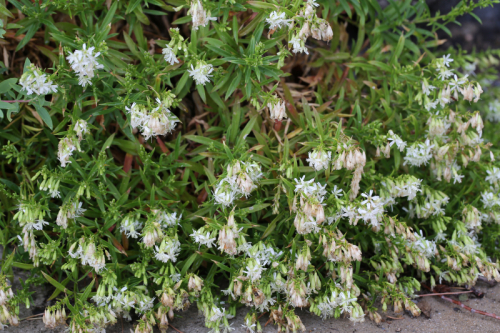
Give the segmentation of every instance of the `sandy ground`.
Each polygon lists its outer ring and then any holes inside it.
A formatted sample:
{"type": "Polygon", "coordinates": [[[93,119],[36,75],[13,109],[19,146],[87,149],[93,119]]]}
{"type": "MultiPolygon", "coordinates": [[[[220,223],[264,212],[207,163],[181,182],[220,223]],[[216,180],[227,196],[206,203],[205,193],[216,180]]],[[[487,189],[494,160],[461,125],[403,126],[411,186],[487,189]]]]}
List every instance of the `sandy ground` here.
{"type": "MultiPolygon", "coordinates": [[[[390,311],[381,314],[385,321],[378,326],[368,319],[363,323],[353,324],[347,319],[332,319],[323,321],[318,317],[312,315],[306,310],[300,310],[296,312],[301,318],[308,332],[341,333],[345,332],[354,333],[365,333],[404,332],[427,333],[437,332],[442,333],[470,333],[474,332],[489,333],[495,333],[500,332],[500,320],[493,319],[476,313],[471,313],[453,304],[436,297],[424,297],[430,308],[430,320],[424,317],[412,318],[406,313],[398,320],[392,320],[386,316],[398,317],[390,311]]],[[[479,281],[476,289],[485,293],[485,297],[480,299],[470,296],[464,304],[475,309],[500,315],[500,284],[493,287],[479,281]]],[[[204,318],[198,314],[196,306],[192,306],[188,311],[178,314],[172,323],[176,329],[184,333],[205,333],[209,330],[204,327],[204,318]]],[[[53,330],[46,329],[40,317],[36,319],[22,320],[18,327],[5,327],[6,332],[13,333],[33,333],[52,332],[61,333],[65,331],[63,327],[53,330]]],[[[30,309],[20,308],[20,318],[22,319],[42,312],[48,295],[53,291],[46,288],[39,288],[33,296],[34,302],[30,309]]],[[[106,333],[130,333],[133,327],[132,323],[119,320],[117,325],[107,328],[106,333]]],[[[231,322],[235,333],[244,333],[242,326],[246,312],[243,307],[231,322]]],[[[277,332],[277,327],[270,324],[264,326],[269,317],[265,315],[261,317],[263,332],[277,332]]],[[[167,332],[176,332],[171,327],[167,332]]],[[[450,297],[458,300],[458,295],[450,297]]],[[[159,332],[156,328],[154,332],[159,332]]]]}

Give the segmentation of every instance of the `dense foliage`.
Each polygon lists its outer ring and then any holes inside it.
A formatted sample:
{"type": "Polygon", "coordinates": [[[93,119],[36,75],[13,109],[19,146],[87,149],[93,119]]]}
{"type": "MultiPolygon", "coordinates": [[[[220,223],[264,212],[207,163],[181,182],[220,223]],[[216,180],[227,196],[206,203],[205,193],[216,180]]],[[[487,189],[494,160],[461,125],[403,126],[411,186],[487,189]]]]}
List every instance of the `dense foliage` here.
{"type": "Polygon", "coordinates": [[[266,311],[281,331],[294,332],[306,329],[293,308],[305,308],[323,318],[346,316],[356,323],[367,317],[380,323],[378,311],[393,307],[396,312],[406,309],[418,316],[419,310],[410,299],[423,282],[431,287],[445,283],[474,285],[479,276],[500,281],[497,240],[500,233],[500,196],[496,122],[500,120],[500,102],[495,100],[500,52],[440,51],[438,35],[459,16],[497,1],[463,1],[448,13],[431,15],[425,1],[391,1],[383,9],[376,0],[271,0],[267,1],[101,0],[0,0],[1,44],[3,48],[0,90],[0,240],[3,250],[0,284],[0,327],[18,324],[19,303],[30,304],[30,284],[50,283],[56,288],[43,319],[48,328],[68,324],[71,332],[99,332],[119,318],[138,319],[135,332],[151,332],[155,324],[164,332],[176,313],[196,303],[212,332],[228,332],[237,307],[249,307],[244,326],[250,333],[263,331],[256,317],[266,311]],[[27,269],[30,276],[14,294],[10,286],[14,268],[27,269]]]}

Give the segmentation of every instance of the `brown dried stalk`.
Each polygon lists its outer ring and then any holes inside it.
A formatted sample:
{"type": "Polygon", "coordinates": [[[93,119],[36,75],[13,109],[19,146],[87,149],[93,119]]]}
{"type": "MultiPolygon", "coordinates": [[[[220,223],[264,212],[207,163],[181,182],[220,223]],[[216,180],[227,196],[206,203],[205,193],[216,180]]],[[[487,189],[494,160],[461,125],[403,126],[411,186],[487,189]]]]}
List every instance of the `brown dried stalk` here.
{"type": "Polygon", "coordinates": [[[476,310],[468,306],[467,306],[461,302],[444,296],[439,296],[443,299],[447,301],[460,306],[460,307],[465,309],[471,312],[472,313],[477,313],[494,318],[500,320],[500,316],[498,316],[494,314],[485,312],[480,310],[476,310]]]}

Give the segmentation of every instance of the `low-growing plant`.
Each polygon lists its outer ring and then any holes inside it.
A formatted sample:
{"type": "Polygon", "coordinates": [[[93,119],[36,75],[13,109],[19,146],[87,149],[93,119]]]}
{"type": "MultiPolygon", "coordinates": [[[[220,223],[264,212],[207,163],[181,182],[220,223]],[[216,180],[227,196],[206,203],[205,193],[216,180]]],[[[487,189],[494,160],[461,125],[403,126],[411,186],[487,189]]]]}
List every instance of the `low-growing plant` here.
{"type": "Polygon", "coordinates": [[[46,327],[69,325],[70,332],[96,332],[117,322],[117,318],[138,319],[135,332],[151,332],[156,324],[164,332],[176,313],[196,303],[212,333],[233,331],[229,321],[239,307],[248,308],[244,328],[250,332],[262,332],[257,316],[266,312],[282,332],[297,332],[305,329],[294,308],[305,308],[323,318],[346,316],[355,323],[368,317],[379,324],[381,310],[421,312],[411,300],[423,282],[431,288],[438,284],[474,285],[479,276],[500,281],[497,261],[500,212],[497,124],[500,118],[498,79],[499,51],[466,52],[460,49],[442,50],[438,32],[450,33],[447,26],[456,22],[457,17],[499,1],[462,1],[448,13],[432,15],[424,1],[390,1],[384,8],[375,0],[188,1],[180,0],[71,0],[0,0],[0,16],[3,53],[0,112],[1,126],[0,239],[3,249],[0,283],[0,327],[18,324],[19,303],[31,304],[30,284],[51,283],[55,288],[43,318],[46,327]],[[11,287],[15,268],[27,270],[29,277],[15,294],[11,287]]]}

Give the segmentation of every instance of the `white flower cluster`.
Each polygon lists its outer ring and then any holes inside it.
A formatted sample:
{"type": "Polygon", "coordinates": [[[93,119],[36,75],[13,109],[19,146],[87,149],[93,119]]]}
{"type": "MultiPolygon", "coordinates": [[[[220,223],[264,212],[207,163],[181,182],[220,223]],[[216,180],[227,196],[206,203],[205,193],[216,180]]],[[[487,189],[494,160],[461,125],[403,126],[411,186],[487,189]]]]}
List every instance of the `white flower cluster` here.
{"type": "Polygon", "coordinates": [[[72,162],[69,159],[72,155],[74,151],[78,148],[78,146],[75,139],[71,137],[65,137],[65,138],[59,141],[58,148],[58,158],[60,162],[62,167],[66,167],[67,164],[72,162]]]}
{"type": "Polygon", "coordinates": [[[332,155],[331,151],[326,151],[320,148],[321,149],[314,149],[313,151],[309,152],[309,157],[307,161],[311,167],[312,167],[317,171],[318,171],[329,168],[331,161],[332,155]]]}
{"type": "Polygon", "coordinates": [[[263,266],[269,265],[275,262],[280,258],[284,251],[277,250],[270,245],[266,246],[264,243],[259,243],[247,250],[246,253],[249,257],[254,259],[258,262],[263,266]]]}
{"type": "Polygon", "coordinates": [[[409,217],[412,218],[416,216],[421,219],[426,219],[432,216],[439,216],[444,215],[445,211],[444,209],[449,201],[449,197],[443,193],[438,191],[432,193],[428,192],[424,199],[423,203],[413,203],[417,201],[415,197],[414,202],[410,202],[408,209],[404,208],[402,209],[409,213],[409,217]]]}
{"type": "Polygon", "coordinates": [[[500,169],[496,167],[492,167],[491,169],[486,171],[488,175],[488,176],[485,177],[485,181],[488,181],[490,184],[496,186],[494,187],[498,187],[500,178],[500,169]]]}
{"type": "Polygon", "coordinates": [[[126,107],[127,112],[131,115],[131,126],[134,128],[140,128],[144,137],[148,139],[152,136],[167,135],[175,129],[176,124],[180,122],[178,119],[168,108],[173,104],[173,99],[169,97],[162,100],[156,97],[156,107],[150,111],[147,110],[145,106],[133,103],[130,108],[126,107]]]}
{"type": "Polygon", "coordinates": [[[286,14],[283,12],[279,13],[275,11],[272,11],[270,15],[266,20],[266,21],[270,26],[269,28],[272,30],[280,29],[283,27],[288,25],[291,20],[292,19],[286,19],[286,14]]]}
{"type": "Polygon", "coordinates": [[[82,216],[86,210],[86,209],[82,208],[82,202],[73,202],[68,204],[64,204],[60,209],[56,219],[56,223],[64,229],[66,229],[68,225],[68,219],[75,219],[82,216]]]}
{"type": "Polygon", "coordinates": [[[416,231],[414,234],[414,240],[409,240],[407,241],[407,245],[412,249],[417,251],[418,252],[423,256],[428,257],[426,258],[431,258],[435,255],[437,250],[436,245],[437,244],[433,241],[427,240],[423,235],[422,230],[420,230],[420,234],[419,235],[416,231]]]}
{"type": "Polygon", "coordinates": [[[237,227],[234,216],[234,209],[230,214],[227,225],[224,226],[219,232],[219,237],[218,241],[220,250],[227,253],[231,255],[235,255],[238,253],[237,244],[235,239],[239,237],[239,233],[241,229],[237,227]]]}
{"type": "Polygon", "coordinates": [[[93,84],[91,81],[95,74],[95,70],[104,68],[104,66],[98,62],[97,58],[100,54],[100,52],[94,53],[96,47],[90,47],[88,50],[86,44],[83,44],[82,50],[76,50],[68,55],[67,59],[73,70],[78,74],[79,84],[83,87],[93,84]]]}
{"type": "MultiPolygon", "coordinates": [[[[333,31],[329,23],[324,19],[320,18],[316,15],[316,11],[315,7],[319,5],[313,1],[309,1],[303,5],[305,5],[305,7],[299,14],[300,19],[298,21],[303,23],[301,27],[296,29],[288,43],[292,45],[292,53],[302,53],[308,54],[308,51],[305,45],[306,40],[310,36],[318,40],[322,40],[327,42],[331,40],[333,36],[333,31]]],[[[290,29],[292,29],[295,18],[285,22],[281,21],[284,25],[288,24],[288,21],[293,21],[290,24],[290,29]]],[[[273,12],[268,20],[268,23],[274,19],[278,19],[275,16],[273,19],[273,12]]]]}
{"type": "Polygon", "coordinates": [[[248,197],[253,190],[257,188],[258,181],[262,178],[261,168],[259,164],[252,162],[235,161],[227,166],[227,175],[217,183],[213,194],[216,202],[224,206],[228,206],[232,205],[234,200],[243,196],[248,197]]]}
{"type": "Polygon", "coordinates": [[[211,233],[204,227],[201,228],[195,231],[190,235],[194,240],[194,241],[200,245],[204,245],[210,248],[215,245],[212,243],[216,241],[215,233],[211,233]]]}
{"type": "Polygon", "coordinates": [[[170,261],[174,263],[177,261],[177,257],[180,252],[181,245],[177,238],[170,238],[164,237],[159,247],[156,244],[154,253],[156,259],[164,263],[170,261]]]}
{"type": "Polygon", "coordinates": [[[168,44],[164,49],[163,47],[162,53],[164,57],[165,61],[171,65],[173,65],[180,62],[178,60],[174,51],[168,44]]]}
{"type": "Polygon", "coordinates": [[[433,156],[432,152],[433,144],[431,144],[429,138],[423,143],[415,143],[408,147],[406,156],[404,158],[404,165],[408,164],[419,167],[428,163],[433,156]]]}
{"type": "Polygon", "coordinates": [[[15,296],[10,285],[8,281],[3,274],[0,281],[0,307],[3,309],[0,313],[0,330],[2,330],[8,323],[12,326],[19,326],[19,319],[13,307],[9,306],[9,301],[13,299],[15,296]]]}
{"type": "Polygon", "coordinates": [[[182,214],[180,214],[178,218],[177,216],[177,212],[169,213],[163,210],[157,209],[152,210],[152,212],[156,215],[157,221],[161,226],[162,228],[166,229],[170,227],[174,227],[178,225],[182,218],[182,214]]]}
{"type": "Polygon", "coordinates": [[[83,135],[89,133],[88,125],[86,121],[82,119],[80,119],[75,122],[75,125],[73,129],[75,132],[79,142],[81,142],[83,139],[83,135]]]}
{"type": "Polygon", "coordinates": [[[128,237],[134,238],[138,238],[140,236],[140,232],[137,232],[143,227],[143,223],[140,222],[134,215],[130,214],[129,213],[122,221],[120,225],[120,231],[126,235],[128,237]]]}
{"type": "Polygon", "coordinates": [[[395,134],[394,134],[392,130],[389,130],[388,132],[388,136],[389,146],[392,147],[395,143],[400,152],[403,152],[407,144],[406,142],[401,139],[401,137],[395,134]]]}
{"type": "Polygon", "coordinates": [[[326,219],[325,216],[323,204],[324,197],[327,193],[326,189],[326,184],[322,186],[321,184],[317,183],[312,179],[305,181],[305,175],[299,179],[295,179],[296,184],[295,189],[296,195],[293,202],[292,211],[297,212],[294,222],[296,229],[299,234],[307,234],[313,232],[317,232],[320,230],[319,225],[326,219]]]}
{"type": "Polygon", "coordinates": [[[258,281],[261,279],[261,275],[264,270],[266,270],[267,269],[263,267],[258,260],[254,259],[249,259],[248,264],[247,262],[246,270],[244,270],[244,273],[246,273],[248,278],[253,282],[258,281]]]}
{"type": "Polygon", "coordinates": [[[481,200],[485,208],[492,208],[496,206],[500,206],[500,198],[498,194],[490,191],[486,191],[482,193],[481,194],[482,199],[481,200]]]}
{"type": "MultiPolygon", "coordinates": [[[[87,265],[93,267],[97,273],[101,272],[105,267],[105,257],[103,249],[100,246],[96,247],[95,243],[91,240],[86,240],[82,238],[79,243],[74,243],[70,248],[68,254],[73,258],[77,258],[81,260],[82,265],[87,265]],[[75,250],[78,245],[78,247],[75,252],[75,250]]],[[[109,260],[110,258],[109,254],[106,253],[109,260]]]]}
{"type": "Polygon", "coordinates": [[[22,87],[21,91],[26,91],[28,95],[36,94],[37,95],[44,95],[52,93],[56,93],[58,86],[52,82],[42,70],[38,69],[35,65],[31,64],[26,72],[20,77],[19,83],[22,87]]]}
{"type": "Polygon", "coordinates": [[[453,69],[449,69],[450,65],[454,60],[452,59],[450,54],[449,54],[435,60],[435,67],[437,72],[437,76],[440,81],[445,81],[445,86],[437,94],[437,99],[433,101],[428,97],[436,87],[428,83],[427,79],[422,79],[422,92],[420,93],[415,97],[419,104],[422,102],[422,93],[426,110],[436,109],[437,105],[440,104],[442,108],[454,100],[458,101],[458,92],[462,93],[464,100],[478,102],[483,91],[481,86],[478,82],[475,87],[468,81],[468,74],[464,75],[463,77],[459,78],[453,73],[453,69]]]}
{"type": "Polygon", "coordinates": [[[383,189],[382,193],[388,193],[390,197],[395,198],[402,197],[406,197],[410,200],[413,200],[419,192],[423,192],[420,187],[422,180],[410,175],[404,175],[395,179],[387,178],[382,181],[383,189]]]}
{"type": "Polygon", "coordinates": [[[196,63],[196,67],[191,66],[191,70],[188,70],[189,76],[192,77],[196,84],[197,85],[205,85],[205,84],[210,82],[210,77],[212,76],[211,74],[213,70],[213,66],[210,64],[208,64],[203,61],[199,61],[196,63]]]}
{"type": "MultiPolygon", "coordinates": [[[[358,212],[357,219],[362,219],[366,224],[370,224],[373,229],[377,231],[380,229],[380,222],[382,218],[384,211],[384,204],[379,196],[373,196],[373,192],[372,190],[367,194],[362,192],[361,196],[365,198],[361,203],[361,207],[358,208],[358,212]]],[[[348,216],[346,212],[344,215],[348,216]]]]}
{"type": "Polygon", "coordinates": [[[198,30],[199,26],[204,27],[211,21],[214,21],[218,19],[216,17],[212,17],[210,16],[210,12],[207,13],[204,8],[201,1],[199,0],[195,0],[191,2],[191,7],[188,12],[192,17],[193,29],[194,30],[198,30]]]}
{"type": "Polygon", "coordinates": [[[318,304],[314,306],[319,310],[320,316],[324,319],[333,318],[337,309],[340,309],[341,314],[350,314],[350,320],[354,322],[364,322],[364,312],[360,305],[357,302],[357,297],[351,294],[350,290],[344,291],[334,289],[331,293],[331,295],[324,295],[318,299],[318,304]]]}

